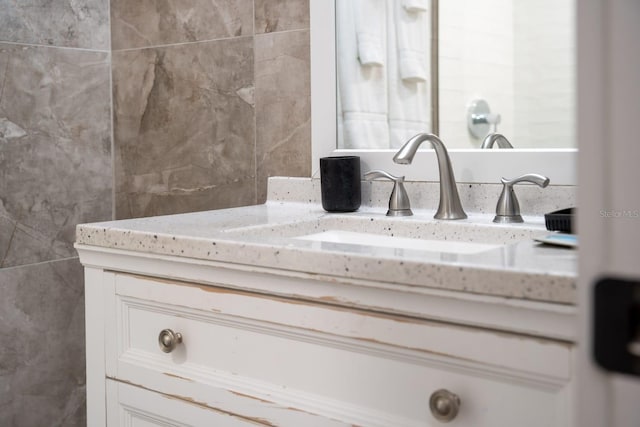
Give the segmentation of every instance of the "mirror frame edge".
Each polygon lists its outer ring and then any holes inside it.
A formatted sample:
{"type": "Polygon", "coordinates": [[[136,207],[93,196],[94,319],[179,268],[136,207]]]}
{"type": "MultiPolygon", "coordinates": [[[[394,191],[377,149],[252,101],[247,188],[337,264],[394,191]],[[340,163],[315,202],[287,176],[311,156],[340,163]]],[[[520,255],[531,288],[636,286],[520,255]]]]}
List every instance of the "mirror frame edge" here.
{"type": "MultiPolygon", "coordinates": [[[[360,155],[362,163],[362,170],[381,169],[397,175],[405,175],[408,181],[438,181],[435,152],[431,150],[420,151],[410,167],[393,163],[392,158],[396,150],[349,150],[336,148],[337,135],[336,118],[337,111],[336,82],[335,0],[309,0],[310,20],[310,60],[311,90],[312,178],[319,178],[319,161],[321,157],[341,155],[360,155]]],[[[577,159],[577,148],[556,149],[475,150],[469,149],[451,149],[449,153],[456,178],[458,183],[499,183],[501,177],[511,178],[527,173],[539,173],[549,177],[552,185],[577,185],[576,165],[577,159]]]]}
{"type": "Polygon", "coordinates": [[[337,129],[336,125],[337,109],[336,76],[336,40],[335,1],[319,0],[309,0],[310,20],[310,65],[311,87],[311,113],[312,177],[319,177],[319,158],[334,155],[337,145],[337,129]]]}

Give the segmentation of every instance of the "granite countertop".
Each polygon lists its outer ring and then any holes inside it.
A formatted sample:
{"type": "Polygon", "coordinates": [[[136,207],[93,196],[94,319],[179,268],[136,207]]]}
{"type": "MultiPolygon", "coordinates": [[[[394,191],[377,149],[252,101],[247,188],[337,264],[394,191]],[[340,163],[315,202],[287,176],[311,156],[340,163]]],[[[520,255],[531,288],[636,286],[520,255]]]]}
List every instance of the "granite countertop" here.
{"type": "Polygon", "coordinates": [[[247,265],[351,279],[375,281],[566,304],[576,304],[577,251],[538,244],[531,238],[547,234],[541,216],[526,218],[525,225],[507,226],[492,224],[492,214],[470,214],[468,219],[449,224],[434,220],[432,211],[413,208],[415,216],[396,219],[385,216],[386,209],[376,206],[363,206],[358,212],[343,214],[326,213],[313,198],[305,203],[275,198],[262,205],[194,213],[78,225],[76,247],[89,246],[247,265]],[[336,229],[408,237],[496,244],[494,248],[477,253],[461,254],[324,242],[299,239],[300,235],[336,229]]]}

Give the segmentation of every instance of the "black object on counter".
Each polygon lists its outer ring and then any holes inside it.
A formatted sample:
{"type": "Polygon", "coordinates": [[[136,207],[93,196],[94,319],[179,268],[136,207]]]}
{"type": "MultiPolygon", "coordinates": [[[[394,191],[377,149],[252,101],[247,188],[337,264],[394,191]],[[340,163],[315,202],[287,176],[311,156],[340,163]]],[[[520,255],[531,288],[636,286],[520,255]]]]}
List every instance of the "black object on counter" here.
{"type": "Polygon", "coordinates": [[[568,208],[564,209],[545,214],[545,223],[547,230],[552,231],[558,231],[566,233],[573,233],[574,227],[575,208],[568,208]]]}
{"type": "Polygon", "coordinates": [[[321,190],[322,205],[325,210],[329,212],[350,212],[355,211],[360,207],[361,201],[361,177],[360,158],[357,156],[339,156],[337,157],[328,157],[320,158],[320,168],[321,190]]]}

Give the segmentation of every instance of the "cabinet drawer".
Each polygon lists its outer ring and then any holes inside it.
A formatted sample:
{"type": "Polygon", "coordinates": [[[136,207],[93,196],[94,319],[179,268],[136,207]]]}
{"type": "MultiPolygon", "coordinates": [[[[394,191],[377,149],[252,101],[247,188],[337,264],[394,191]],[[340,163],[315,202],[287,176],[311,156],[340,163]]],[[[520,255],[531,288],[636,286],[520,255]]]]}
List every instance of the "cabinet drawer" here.
{"type": "Polygon", "coordinates": [[[172,426],[181,427],[209,427],[214,426],[237,427],[253,427],[265,425],[257,422],[243,419],[233,415],[217,411],[186,401],[180,400],[137,387],[111,380],[107,380],[106,384],[107,394],[107,427],[168,427],[172,426]]]}
{"type": "Polygon", "coordinates": [[[182,399],[276,425],[306,425],[420,426],[439,425],[429,410],[429,397],[437,389],[447,389],[461,397],[461,406],[455,425],[480,427],[501,425],[550,426],[568,424],[568,394],[570,349],[566,344],[406,318],[204,286],[163,281],[125,275],[116,275],[112,329],[107,331],[107,375],[182,399]],[[182,342],[170,353],[161,352],[157,337],[164,328],[182,334],[182,342]]]}

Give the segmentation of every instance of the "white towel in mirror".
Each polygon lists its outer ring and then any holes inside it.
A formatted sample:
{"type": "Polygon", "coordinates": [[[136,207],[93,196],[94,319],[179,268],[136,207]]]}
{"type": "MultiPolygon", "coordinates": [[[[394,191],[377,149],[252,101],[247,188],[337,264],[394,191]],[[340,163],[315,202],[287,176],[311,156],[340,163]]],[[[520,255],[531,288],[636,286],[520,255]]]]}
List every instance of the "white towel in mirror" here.
{"type": "MultiPolygon", "coordinates": [[[[394,0],[390,0],[387,24],[389,28],[387,42],[389,46],[404,46],[406,50],[394,49],[389,49],[387,56],[389,128],[390,148],[399,148],[409,139],[418,133],[430,131],[431,127],[429,86],[427,82],[427,72],[428,68],[426,63],[420,63],[419,74],[413,74],[411,78],[406,78],[414,68],[407,68],[407,42],[414,51],[421,53],[414,55],[422,62],[426,62],[429,52],[428,38],[420,39],[419,44],[405,39],[412,33],[404,28],[398,28],[405,26],[408,14],[401,4],[394,0]],[[405,38],[402,42],[401,37],[405,38]]],[[[428,31],[428,21],[419,23],[425,26],[421,31],[428,31]]],[[[419,14],[426,19],[426,14],[419,14]]]]}
{"type": "Polygon", "coordinates": [[[355,8],[354,13],[359,62],[364,66],[383,66],[385,61],[386,52],[385,16],[386,9],[385,0],[352,0],[353,6],[355,8]]]}
{"type": "Polygon", "coordinates": [[[427,81],[428,75],[428,62],[427,58],[429,41],[430,36],[428,30],[429,23],[428,14],[422,13],[411,13],[397,2],[392,0],[394,7],[394,19],[400,76],[404,80],[410,82],[423,82],[427,81]]]}
{"type": "Polygon", "coordinates": [[[423,12],[427,11],[428,7],[428,0],[402,0],[402,5],[408,12],[415,13],[423,12]]]}
{"type": "MultiPolygon", "coordinates": [[[[356,1],[338,1],[335,6],[338,10],[337,29],[340,35],[340,41],[337,45],[337,53],[340,64],[338,68],[339,113],[341,117],[339,124],[342,134],[342,148],[388,148],[389,133],[388,128],[388,108],[386,67],[374,66],[363,66],[359,59],[359,48],[356,23],[359,9],[355,9],[356,1]]],[[[376,30],[385,35],[382,40],[383,56],[386,61],[386,5],[383,11],[383,20],[376,30]]]]}

